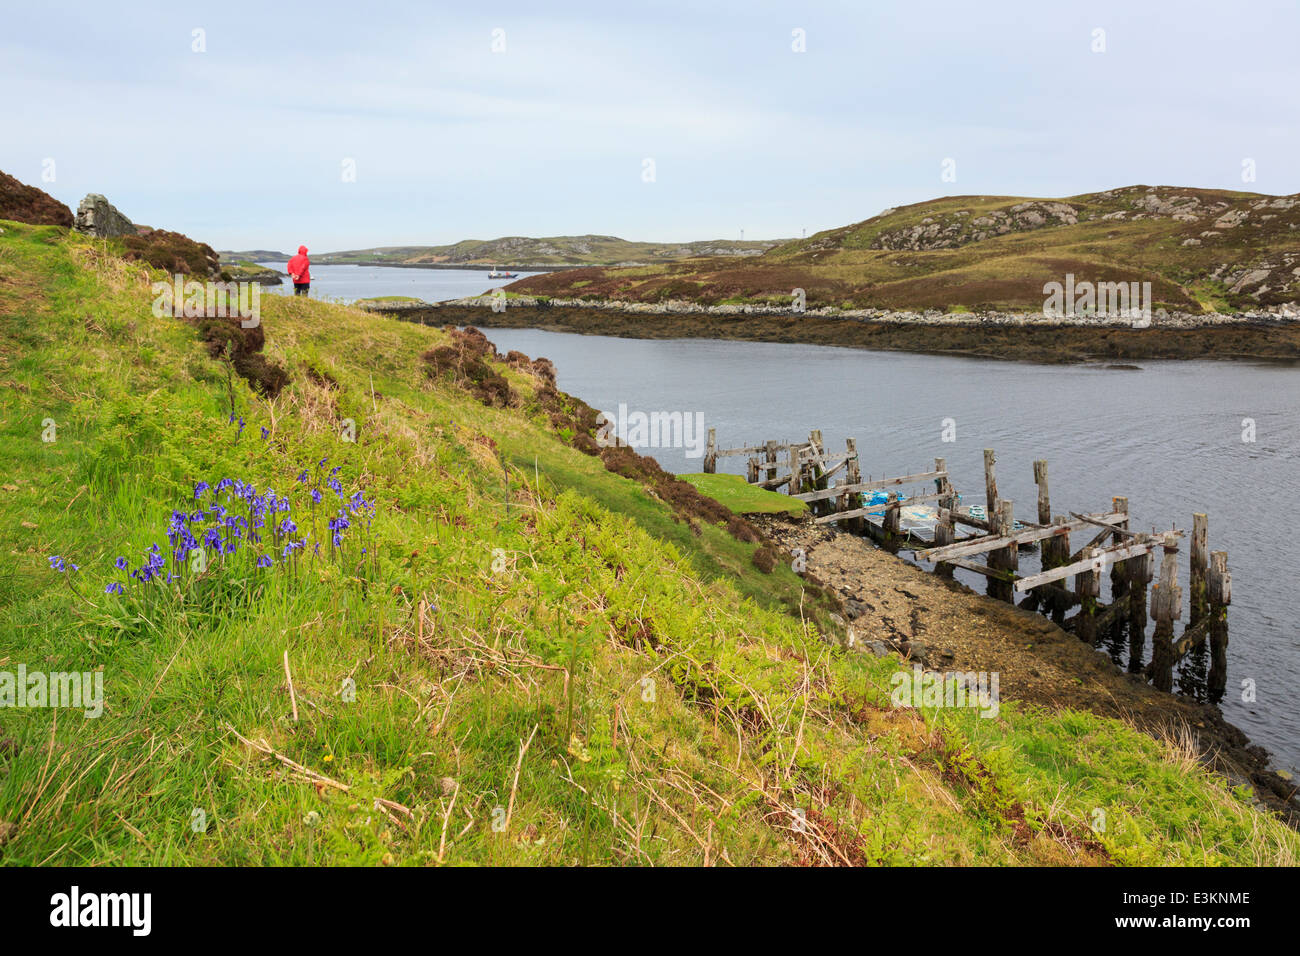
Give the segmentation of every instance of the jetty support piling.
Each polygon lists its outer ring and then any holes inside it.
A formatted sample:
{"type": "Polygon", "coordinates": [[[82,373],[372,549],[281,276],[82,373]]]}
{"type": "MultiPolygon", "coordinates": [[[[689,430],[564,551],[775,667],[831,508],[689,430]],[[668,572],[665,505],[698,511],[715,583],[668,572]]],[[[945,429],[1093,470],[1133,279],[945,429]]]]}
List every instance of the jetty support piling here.
{"type": "Polygon", "coordinates": [[[1227,567],[1227,551],[1215,551],[1210,555],[1208,579],[1208,599],[1209,603],[1211,660],[1207,687],[1211,701],[1221,701],[1226,688],[1228,635],[1227,608],[1231,600],[1231,575],[1227,567]]]}
{"type": "MultiPolygon", "coordinates": [[[[1111,606],[1127,606],[1129,574],[1123,562],[1114,562],[1111,568],[1111,606]]],[[[1118,612],[1108,618],[1104,636],[1107,641],[1119,641],[1125,630],[1125,616],[1118,612]]],[[[1126,496],[1114,496],[1112,500],[1112,512],[1128,516],[1129,502],[1126,496]]],[[[1112,537],[1112,544],[1121,545],[1128,536],[1119,532],[1129,530],[1129,522],[1127,517],[1116,524],[1116,532],[1112,537]]]]}
{"type": "Polygon", "coordinates": [[[1096,630],[1097,600],[1100,594],[1101,570],[1104,566],[1100,549],[1092,546],[1085,549],[1083,560],[1091,565],[1088,569],[1079,571],[1075,576],[1075,591],[1080,607],[1075,625],[1075,635],[1090,645],[1096,645],[1096,630]]]}
{"type": "Polygon", "coordinates": [[[1171,536],[1165,536],[1162,546],[1163,553],[1159,580],[1152,590],[1150,614],[1155,623],[1152,639],[1152,681],[1157,689],[1168,692],[1172,690],[1172,673],[1174,662],[1173,629],[1175,620],[1181,618],[1182,602],[1182,592],[1177,583],[1177,543],[1171,536]]]}
{"type": "Polygon", "coordinates": [[[1208,540],[1208,516],[1203,513],[1194,513],[1192,527],[1189,583],[1190,595],[1190,607],[1188,626],[1193,628],[1207,615],[1209,607],[1208,594],[1208,571],[1209,563],[1208,540]]]}
{"type": "MultiPolygon", "coordinates": [[[[945,496],[939,501],[934,537],[934,543],[937,548],[953,544],[955,536],[952,516],[957,506],[957,497],[947,471],[946,458],[936,458],[934,462],[934,470],[943,476],[937,479],[939,491],[945,496]]],[[[940,577],[953,578],[953,565],[940,561],[936,566],[936,572],[940,577]]]]}
{"type": "MultiPolygon", "coordinates": [[[[1148,552],[1129,559],[1123,563],[1127,571],[1129,580],[1128,592],[1129,604],[1128,612],[1129,672],[1136,673],[1142,671],[1145,648],[1145,632],[1147,617],[1147,591],[1153,576],[1153,554],[1148,552]]],[[[1144,543],[1150,539],[1148,535],[1139,535],[1137,540],[1144,543]]]]}

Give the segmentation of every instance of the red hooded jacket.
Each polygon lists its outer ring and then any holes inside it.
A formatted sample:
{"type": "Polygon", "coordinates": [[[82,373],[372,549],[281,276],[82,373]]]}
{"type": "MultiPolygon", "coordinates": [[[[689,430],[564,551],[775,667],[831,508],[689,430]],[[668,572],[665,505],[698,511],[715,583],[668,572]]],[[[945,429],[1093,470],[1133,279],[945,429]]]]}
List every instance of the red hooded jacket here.
{"type": "Polygon", "coordinates": [[[311,279],[309,269],[310,264],[307,254],[308,250],[305,245],[299,245],[298,254],[290,259],[287,264],[287,271],[293,280],[295,284],[309,283],[311,279]]]}

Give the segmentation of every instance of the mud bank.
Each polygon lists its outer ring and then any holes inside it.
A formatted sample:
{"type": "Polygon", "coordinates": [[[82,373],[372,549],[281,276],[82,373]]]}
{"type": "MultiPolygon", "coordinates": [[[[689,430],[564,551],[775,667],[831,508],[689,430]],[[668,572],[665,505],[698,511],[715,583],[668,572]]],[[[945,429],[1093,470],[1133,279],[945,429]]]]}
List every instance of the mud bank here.
{"type": "Polygon", "coordinates": [[[698,338],[812,344],[867,349],[962,355],[1050,363],[1160,359],[1231,359],[1300,360],[1300,322],[1243,319],[1206,324],[1134,328],[1130,326],[994,322],[908,322],[834,318],[805,314],[738,314],[653,312],[559,306],[511,307],[499,312],[477,305],[444,305],[381,311],[396,317],[433,325],[473,325],[483,328],[533,328],[549,331],[649,339],[698,338]]]}
{"type": "Polygon", "coordinates": [[[937,671],[999,673],[1001,698],[1056,709],[1068,708],[1126,720],[1152,736],[1177,739],[1190,736],[1204,763],[1233,783],[1250,785],[1263,807],[1279,813],[1294,827],[1300,828],[1300,809],[1295,785],[1269,769],[1267,751],[1251,743],[1243,731],[1226,721],[1217,707],[1155,690],[1143,680],[1120,669],[1105,650],[1093,648],[1044,617],[986,597],[960,583],[923,571],[880,549],[863,537],[814,524],[808,517],[753,515],[748,519],[783,549],[804,549],[809,573],[844,602],[857,651],[880,654],[895,653],[937,671]]]}

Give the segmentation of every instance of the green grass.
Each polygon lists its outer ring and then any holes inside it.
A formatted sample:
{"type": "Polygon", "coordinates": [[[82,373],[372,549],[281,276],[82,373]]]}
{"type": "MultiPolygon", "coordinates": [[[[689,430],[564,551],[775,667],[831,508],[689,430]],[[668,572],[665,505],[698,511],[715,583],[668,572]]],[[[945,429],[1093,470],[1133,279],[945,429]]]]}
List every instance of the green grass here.
{"type": "Polygon", "coordinates": [[[765,575],[753,566],[755,549],[718,527],[689,523],[639,484],[614,475],[555,436],[530,373],[499,365],[520,398],[513,408],[487,408],[452,381],[428,377],[420,354],[449,340],[444,332],[301,297],[262,298],[267,357],[290,370],[291,384],[273,401],[258,396],[206,353],[189,323],[150,315],[149,274],[60,229],[5,223],[0,249],[0,548],[0,670],[103,671],[105,713],[93,720],[72,709],[0,709],[0,857],[4,863],[261,865],[953,863],[1294,863],[1297,837],[1170,745],[1091,714],[1029,712],[1005,700],[996,720],[890,706],[894,661],[846,650],[787,566],[765,575]],[[259,570],[240,554],[144,590],[113,567],[119,554],[137,562],[176,508],[194,508],[194,483],[230,476],[303,495],[295,476],[337,467],[345,491],[361,488],[377,504],[372,527],[352,530],[340,556],[259,570]],[[62,575],[49,568],[51,554],[81,567],[62,575]],[[1100,837],[1091,830],[1098,807],[1112,823],[1100,837]],[[298,715],[294,721],[284,662],[287,651],[298,715]],[[104,593],[110,580],[130,585],[123,596],[104,593]]]}
{"type": "Polygon", "coordinates": [[[807,505],[796,499],[751,485],[742,476],[727,474],[709,474],[700,473],[679,475],[703,494],[720,502],[737,514],[769,514],[784,513],[797,515],[807,512],[807,505]]]}
{"type": "Polygon", "coordinates": [[[423,304],[423,300],[416,297],[396,295],[389,295],[387,296],[369,297],[356,300],[355,304],[360,305],[369,303],[390,304],[406,303],[413,304],[423,304]]]}

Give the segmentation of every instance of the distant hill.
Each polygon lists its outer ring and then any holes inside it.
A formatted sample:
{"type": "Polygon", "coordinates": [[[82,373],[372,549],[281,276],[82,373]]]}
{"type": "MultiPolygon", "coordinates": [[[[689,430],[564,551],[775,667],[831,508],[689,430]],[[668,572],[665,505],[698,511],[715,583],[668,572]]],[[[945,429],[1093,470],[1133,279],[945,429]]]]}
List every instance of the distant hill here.
{"type": "Polygon", "coordinates": [[[290,253],[266,250],[230,251],[219,251],[218,255],[223,263],[230,263],[274,261],[286,261],[291,257],[290,253]]]}
{"type": "Polygon", "coordinates": [[[804,289],[808,307],[1038,311],[1044,306],[1044,283],[1065,281],[1066,274],[1094,282],[1151,281],[1153,306],[1192,312],[1240,310],[1300,302],[1300,195],[1278,197],[1231,191],[1139,185],[1061,199],[979,196],[948,197],[892,209],[866,220],[777,245],[759,256],[665,262],[638,269],[586,268],[527,278],[511,284],[510,291],[522,294],[648,302],[676,299],[708,304],[789,304],[794,288],[804,289]]]}
{"type": "Polygon", "coordinates": [[[395,265],[488,266],[516,267],[533,266],[568,267],[586,265],[606,266],[648,264],[703,256],[731,258],[755,257],[780,244],[781,240],[763,241],[711,240],[677,243],[635,242],[611,236],[584,235],[539,238],[505,237],[489,240],[463,240],[452,245],[379,247],[313,255],[313,263],[362,263],[395,265]]]}

